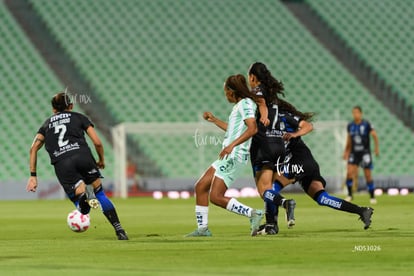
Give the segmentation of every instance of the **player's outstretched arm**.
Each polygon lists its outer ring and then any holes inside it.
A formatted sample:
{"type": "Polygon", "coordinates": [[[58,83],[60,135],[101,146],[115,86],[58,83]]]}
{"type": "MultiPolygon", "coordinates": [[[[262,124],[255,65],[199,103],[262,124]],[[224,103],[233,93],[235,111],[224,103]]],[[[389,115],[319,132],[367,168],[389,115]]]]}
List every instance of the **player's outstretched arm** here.
{"type": "Polygon", "coordinates": [[[241,144],[249,139],[256,134],[258,130],[255,118],[249,118],[244,121],[247,127],[247,128],[244,132],[229,145],[222,149],[222,150],[219,155],[219,158],[222,159],[224,158],[232,152],[233,148],[240,144],[241,144]]]}
{"type": "Polygon", "coordinates": [[[101,141],[96,132],[94,128],[95,127],[89,126],[86,131],[86,132],[92,141],[95,147],[95,149],[98,155],[99,160],[98,158],[97,164],[98,168],[103,169],[105,168],[104,152],[104,148],[101,141]]]}
{"type": "Polygon", "coordinates": [[[289,140],[292,138],[303,136],[313,131],[313,124],[304,120],[303,120],[299,122],[298,130],[296,132],[290,133],[285,133],[283,137],[285,140],[289,140]]]}
{"type": "Polygon", "coordinates": [[[210,112],[204,112],[203,117],[206,120],[213,123],[220,128],[225,131],[227,130],[227,128],[228,124],[225,122],[217,118],[210,112]]]}
{"type": "Polygon", "coordinates": [[[37,186],[38,186],[37,179],[37,153],[43,145],[44,143],[44,137],[43,135],[38,133],[35,137],[30,149],[30,155],[29,160],[30,172],[31,176],[30,176],[26,187],[26,191],[31,192],[36,192],[37,186]]]}

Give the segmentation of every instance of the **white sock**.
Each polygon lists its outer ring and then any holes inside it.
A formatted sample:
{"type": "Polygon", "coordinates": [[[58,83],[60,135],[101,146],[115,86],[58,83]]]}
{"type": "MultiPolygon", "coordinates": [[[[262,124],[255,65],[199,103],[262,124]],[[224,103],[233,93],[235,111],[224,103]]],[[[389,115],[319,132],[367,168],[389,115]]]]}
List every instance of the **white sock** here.
{"type": "Polygon", "coordinates": [[[226,209],[237,214],[249,217],[251,217],[253,209],[250,207],[243,204],[239,202],[234,198],[231,198],[226,207],[226,209]]]}
{"type": "Polygon", "coordinates": [[[208,228],[208,206],[203,206],[197,205],[195,206],[195,210],[197,225],[199,230],[204,230],[208,228]]]}

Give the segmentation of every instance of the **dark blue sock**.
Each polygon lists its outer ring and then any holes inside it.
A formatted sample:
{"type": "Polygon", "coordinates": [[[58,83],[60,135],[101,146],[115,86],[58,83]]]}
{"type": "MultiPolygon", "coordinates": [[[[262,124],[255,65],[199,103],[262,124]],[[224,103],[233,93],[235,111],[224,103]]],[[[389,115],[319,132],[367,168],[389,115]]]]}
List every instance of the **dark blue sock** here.
{"type": "Polygon", "coordinates": [[[267,202],[275,204],[277,206],[281,206],[283,201],[284,197],[283,197],[278,193],[272,190],[266,190],[263,195],[264,201],[267,202]]]}
{"type": "Polygon", "coordinates": [[[346,179],[346,183],[348,191],[348,195],[352,197],[352,193],[353,179],[346,179]]]}
{"type": "Polygon", "coordinates": [[[375,186],[373,181],[369,181],[371,182],[367,182],[367,186],[368,190],[369,193],[371,198],[374,198],[374,194],[375,186]]]}
{"type": "Polygon", "coordinates": [[[275,193],[280,193],[280,192],[283,188],[283,187],[280,183],[280,182],[276,180],[276,181],[273,182],[273,191],[277,192],[275,193]]]}
{"type": "Polygon", "coordinates": [[[326,191],[322,191],[324,192],[320,193],[316,200],[319,205],[326,206],[336,209],[340,209],[342,205],[343,201],[343,200],[329,195],[326,191]]]}
{"type": "Polygon", "coordinates": [[[106,195],[102,188],[102,186],[98,187],[100,188],[95,189],[94,193],[102,208],[103,213],[108,220],[112,225],[114,228],[116,232],[123,231],[124,231],[121,225],[116,211],[114,206],[110,200],[106,195]]]}
{"type": "Polygon", "coordinates": [[[274,224],[276,223],[275,219],[276,211],[276,207],[274,203],[273,202],[265,201],[265,214],[266,224],[274,224]]]}
{"type": "Polygon", "coordinates": [[[319,204],[319,205],[328,207],[339,210],[357,214],[361,214],[363,209],[360,207],[352,203],[345,201],[342,199],[329,195],[326,191],[322,190],[315,194],[314,200],[319,204]]]}
{"type": "Polygon", "coordinates": [[[103,212],[109,211],[115,209],[114,206],[110,200],[106,195],[102,188],[101,187],[96,190],[95,193],[95,195],[100,204],[102,208],[103,212]]]}

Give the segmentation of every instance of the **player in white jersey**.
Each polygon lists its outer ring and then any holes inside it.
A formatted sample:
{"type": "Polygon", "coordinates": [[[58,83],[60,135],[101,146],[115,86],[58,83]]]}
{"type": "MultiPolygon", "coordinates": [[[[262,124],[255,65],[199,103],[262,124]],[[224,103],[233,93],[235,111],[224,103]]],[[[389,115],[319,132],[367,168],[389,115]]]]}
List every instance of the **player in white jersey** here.
{"type": "Polygon", "coordinates": [[[247,86],[245,77],[239,74],[228,77],[224,84],[224,91],[228,101],[235,104],[230,115],[227,123],[217,118],[210,112],[205,112],[203,116],[208,121],[212,122],[225,131],[226,131],[223,142],[222,149],[217,160],[211,165],[195,184],[196,202],[195,212],[198,228],[194,231],[187,235],[188,237],[205,236],[212,236],[208,228],[208,209],[209,199],[214,204],[237,214],[245,216],[250,218],[251,232],[257,232],[261,220],[263,216],[263,212],[252,208],[241,203],[237,199],[224,196],[225,192],[233,183],[243,169],[247,165],[249,158],[249,152],[252,136],[256,134],[257,128],[255,116],[257,108],[255,101],[253,100],[255,96],[250,92],[247,86]]]}

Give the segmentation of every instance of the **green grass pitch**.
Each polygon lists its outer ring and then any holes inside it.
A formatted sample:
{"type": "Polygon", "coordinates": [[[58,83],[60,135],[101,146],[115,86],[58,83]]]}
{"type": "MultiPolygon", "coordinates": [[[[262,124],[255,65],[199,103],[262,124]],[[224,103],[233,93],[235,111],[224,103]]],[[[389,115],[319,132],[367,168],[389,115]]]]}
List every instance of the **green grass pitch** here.
{"type": "MultiPolygon", "coordinates": [[[[112,228],[98,209],[91,212],[91,227],[86,233],[72,233],[66,225],[66,215],[73,209],[69,200],[27,201],[0,201],[0,275],[200,275],[373,275],[412,275],[414,268],[414,233],[413,196],[380,196],[374,212],[372,228],[365,231],[357,216],[319,206],[304,194],[290,195],[297,200],[296,215],[297,225],[292,229],[287,229],[283,215],[279,219],[279,235],[250,237],[248,219],[228,212],[215,206],[210,207],[209,225],[213,234],[212,238],[184,238],[185,234],[195,230],[194,199],[180,200],[136,198],[126,200],[114,199],[121,220],[130,237],[130,241],[117,241],[112,228]]],[[[263,204],[259,198],[239,199],[259,209],[263,204]]],[[[355,200],[356,204],[365,205],[369,202],[367,195],[358,195],[355,200]]]]}

